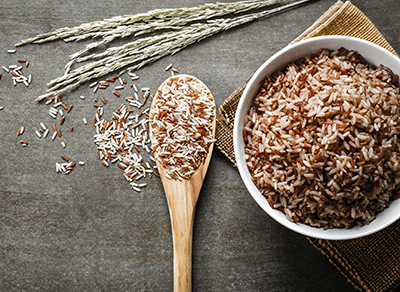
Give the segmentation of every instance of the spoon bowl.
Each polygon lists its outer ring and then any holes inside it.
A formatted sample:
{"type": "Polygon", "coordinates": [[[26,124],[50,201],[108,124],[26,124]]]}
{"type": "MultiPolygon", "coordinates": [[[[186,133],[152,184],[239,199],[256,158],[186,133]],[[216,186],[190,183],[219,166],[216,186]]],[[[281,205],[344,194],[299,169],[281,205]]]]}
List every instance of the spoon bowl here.
{"type": "MultiPolygon", "coordinates": [[[[181,179],[170,178],[163,163],[156,159],[157,166],[163,185],[168,204],[172,229],[173,247],[173,253],[174,287],[174,291],[191,291],[192,251],[192,238],[195,208],[206,173],[211,159],[214,143],[210,143],[207,155],[189,179],[181,179]]],[[[154,110],[155,101],[159,98],[166,84],[170,84],[182,77],[194,80],[203,85],[201,81],[193,76],[185,75],[178,75],[169,78],[163,82],[153,100],[151,110],[154,110]]],[[[215,138],[216,120],[216,110],[214,104],[212,124],[212,137],[215,138]]],[[[154,127],[150,121],[150,130],[152,142],[154,137],[153,133],[154,127]]],[[[208,88],[206,88],[213,101],[212,95],[208,88]]]]}

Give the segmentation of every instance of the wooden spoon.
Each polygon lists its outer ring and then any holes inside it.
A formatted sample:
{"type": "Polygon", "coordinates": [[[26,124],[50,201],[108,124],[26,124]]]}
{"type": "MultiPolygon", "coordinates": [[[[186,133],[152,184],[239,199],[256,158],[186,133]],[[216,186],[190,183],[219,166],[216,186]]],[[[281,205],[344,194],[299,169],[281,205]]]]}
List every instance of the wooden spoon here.
{"type": "MultiPolygon", "coordinates": [[[[174,292],[180,292],[191,291],[192,257],[192,238],[195,208],[204,179],[208,168],[212,153],[214,142],[209,146],[209,150],[205,160],[200,165],[190,179],[185,179],[181,180],[175,179],[170,179],[166,177],[166,170],[161,163],[157,160],[157,165],[163,185],[169,208],[172,231],[173,243],[173,256],[174,260],[173,264],[174,276],[174,292]]],[[[177,80],[182,74],[169,78],[161,85],[157,93],[154,97],[151,109],[154,109],[154,101],[159,98],[159,94],[167,82],[171,80],[177,80]]],[[[216,121],[216,111],[214,106],[214,117],[212,121],[212,136],[215,137],[216,121]]],[[[192,76],[184,75],[185,76],[197,80],[197,82],[202,83],[200,80],[192,76]]],[[[152,132],[151,123],[150,124],[150,134],[152,132]]]]}

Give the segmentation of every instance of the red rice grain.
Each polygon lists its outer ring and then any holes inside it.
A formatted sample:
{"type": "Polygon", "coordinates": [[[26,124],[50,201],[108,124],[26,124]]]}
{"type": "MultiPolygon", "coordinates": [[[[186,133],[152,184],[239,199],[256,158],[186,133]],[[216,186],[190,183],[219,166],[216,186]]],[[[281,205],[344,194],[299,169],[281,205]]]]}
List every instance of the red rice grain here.
{"type": "Polygon", "coordinates": [[[368,224],[382,211],[389,206],[390,202],[400,190],[400,143],[398,137],[400,133],[400,98],[396,75],[388,68],[381,65],[375,69],[371,66],[362,62],[361,56],[354,52],[342,48],[335,51],[321,49],[314,54],[288,64],[282,72],[278,71],[266,78],[245,119],[243,134],[245,145],[246,162],[254,183],[267,200],[272,208],[282,211],[291,222],[299,222],[326,229],[335,227],[342,228],[350,228],[356,225],[368,224]]]}

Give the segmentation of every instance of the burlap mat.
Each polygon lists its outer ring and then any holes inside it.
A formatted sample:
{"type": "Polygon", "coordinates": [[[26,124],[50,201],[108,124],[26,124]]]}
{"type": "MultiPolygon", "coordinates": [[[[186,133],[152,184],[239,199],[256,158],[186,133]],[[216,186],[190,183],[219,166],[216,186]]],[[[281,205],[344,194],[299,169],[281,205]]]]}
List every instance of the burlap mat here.
{"type": "MultiPolygon", "coordinates": [[[[309,238],[310,242],[328,257],[329,261],[337,267],[359,291],[393,291],[400,283],[400,220],[380,232],[363,238],[344,241],[332,241],[309,238]]],[[[383,47],[396,54],[396,53],[369,19],[356,7],[349,2],[338,1],[308,29],[296,39],[293,42],[312,37],[326,35],[344,35],[357,37],[371,41],[383,47]]],[[[216,143],[218,148],[235,164],[233,144],[233,123],[238,103],[248,80],[228,97],[221,106],[217,119],[216,143]]]]}

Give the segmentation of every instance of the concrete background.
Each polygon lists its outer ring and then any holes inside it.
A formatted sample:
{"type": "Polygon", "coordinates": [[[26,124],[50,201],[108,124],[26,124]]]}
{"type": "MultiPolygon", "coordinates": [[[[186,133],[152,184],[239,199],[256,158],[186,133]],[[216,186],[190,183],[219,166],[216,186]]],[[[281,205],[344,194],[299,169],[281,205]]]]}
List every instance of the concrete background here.
{"type": "MultiPolygon", "coordinates": [[[[173,291],[171,230],[167,205],[159,178],[146,179],[148,186],[140,193],[132,191],[115,164],[105,169],[97,158],[96,147],[93,142],[94,128],[90,125],[95,113],[92,102],[102,94],[108,100],[104,114],[110,116],[123,100],[112,95],[111,90],[95,94],[86,84],[62,96],[64,103],[75,105],[62,128],[63,136],[52,141],[50,137],[39,139],[34,132],[43,121],[49,127],[54,121],[48,114],[48,106],[33,100],[45,92],[47,82],[63,73],[69,55],[81,49],[86,42],[70,43],[66,44],[61,41],[39,45],[29,45],[18,48],[16,54],[6,53],[20,40],[65,26],[71,26],[124,14],[134,14],[158,8],[174,8],[204,4],[204,1],[163,0],[142,1],[70,0],[56,0],[8,1],[0,0],[0,66],[13,65],[20,57],[29,60],[30,66],[22,71],[33,76],[32,84],[27,88],[23,85],[13,86],[10,75],[1,70],[0,91],[0,140],[0,291],[173,291]],[[56,174],[55,163],[62,162],[61,154],[77,161],[83,160],[86,164],[75,168],[69,175],[56,174]],[[16,137],[19,126],[25,126],[25,133],[20,137],[16,137]],[[29,144],[25,149],[19,143],[20,139],[28,140],[29,144]],[[82,123],[82,117],[88,118],[89,126],[82,123]],[[66,130],[74,125],[73,133],[66,130]],[[66,149],[59,144],[65,140],[66,149]]],[[[219,150],[215,149],[197,207],[193,241],[193,291],[356,291],[353,287],[306,238],[280,226],[261,210],[245,189],[237,171],[219,150]]],[[[218,106],[270,56],[285,46],[307,28],[336,1],[321,0],[219,34],[187,48],[176,55],[167,57],[138,71],[138,86],[152,88],[153,92],[171,74],[163,69],[171,63],[183,73],[195,75],[207,84],[213,93],[218,106]]],[[[400,6],[397,0],[363,1],[351,1],[372,20],[396,51],[400,53],[400,6]]]]}

